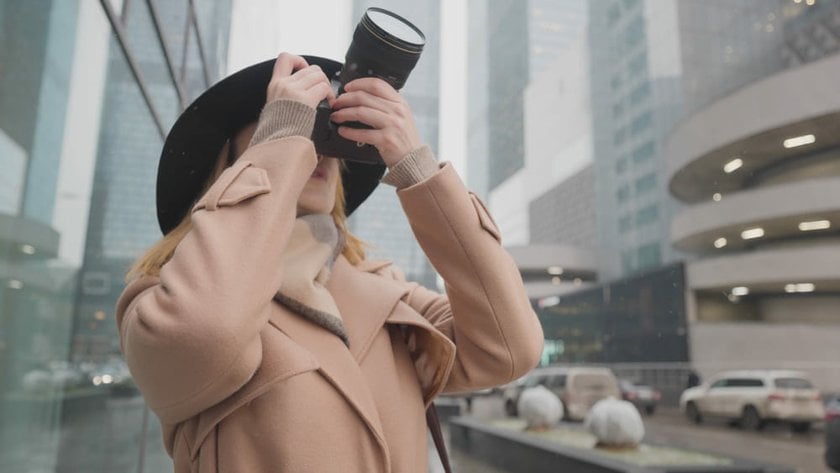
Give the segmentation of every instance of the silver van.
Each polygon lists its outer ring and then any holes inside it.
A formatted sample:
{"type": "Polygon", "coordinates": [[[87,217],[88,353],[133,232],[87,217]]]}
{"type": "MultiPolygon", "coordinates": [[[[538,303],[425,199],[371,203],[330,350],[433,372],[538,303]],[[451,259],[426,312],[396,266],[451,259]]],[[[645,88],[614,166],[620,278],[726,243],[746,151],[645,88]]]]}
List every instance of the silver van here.
{"type": "Polygon", "coordinates": [[[506,412],[512,416],[517,415],[517,404],[522,391],[530,387],[542,385],[557,395],[560,399],[564,408],[564,419],[571,420],[582,420],[597,401],[611,397],[617,399],[622,399],[617,379],[609,368],[577,366],[570,367],[560,366],[536,368],[524,377],[507,386],[502,393],[506,412]]]}

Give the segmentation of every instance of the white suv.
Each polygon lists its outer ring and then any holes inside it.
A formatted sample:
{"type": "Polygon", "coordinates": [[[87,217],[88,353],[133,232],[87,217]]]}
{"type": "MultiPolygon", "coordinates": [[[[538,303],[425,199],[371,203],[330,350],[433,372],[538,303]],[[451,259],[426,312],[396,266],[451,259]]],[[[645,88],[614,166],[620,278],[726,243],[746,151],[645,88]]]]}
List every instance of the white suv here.
{"type": "Polygon", "coordinates": [[[789,422],[794,431],[807,431],[813,422],[821,420],[825,414],[820,393],[813,386],[804,373],[796,371],[770,370],[756,370],[752,371],[731,371],[719,373],[704,384],[688,389],[681,394],[680,405],[687,418],[696,423],[700,423],[706,417],[718,417],[740,422],[745,429],[761,430],[767,421],[780,421],[789,422]]]}

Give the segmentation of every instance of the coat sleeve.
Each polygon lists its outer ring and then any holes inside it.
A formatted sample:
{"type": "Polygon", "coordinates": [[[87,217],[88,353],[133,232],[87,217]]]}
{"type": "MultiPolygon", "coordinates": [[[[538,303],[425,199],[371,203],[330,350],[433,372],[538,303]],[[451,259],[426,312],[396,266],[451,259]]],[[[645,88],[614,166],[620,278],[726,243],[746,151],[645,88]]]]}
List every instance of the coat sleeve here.
{"type": "Polygon", "coordinates": [[[503,384],[521,376],[537,365],[542,352],[544,332],[532,308],[515,262],[501,246],[499,232],[494,221],[478,197],[468,191],[450,164],[443,164],[438,172],[420,182],[397,192],[417,240],[433,265],[445,281],[447,295],[443,296],[422,287],[415,287],[406,301],[456,344],[456,359],[444,391],[453,392],[479,389],[503,384]]]}
{"type": "Polygon", "coordinates": [[[281,283],[281,257],[296,217],[297,199],[316,165],[316,156],[312,142],[307,138],[293,136],[252,146],[209,189],[192,210],[192,228],[178,245],[171,259],[161,269],[159,278],[142,278],[128,286],[117,304],[117,320],[122,350],[135,381],[150,407],[164,423],[174,423],[187,419],[231,395],[250,379],[260,364],[262,355],[260,332],[267,322],[270,303],[281,283]]]}

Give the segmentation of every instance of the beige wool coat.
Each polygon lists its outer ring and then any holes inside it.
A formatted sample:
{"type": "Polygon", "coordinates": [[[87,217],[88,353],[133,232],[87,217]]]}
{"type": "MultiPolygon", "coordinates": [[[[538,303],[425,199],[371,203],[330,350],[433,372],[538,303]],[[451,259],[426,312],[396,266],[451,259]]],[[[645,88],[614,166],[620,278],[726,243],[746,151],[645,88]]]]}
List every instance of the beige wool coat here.
{"type": "Polygon", "coordinates": [[[174,460],[175,472],[352,472],[427,472],[425,407],[440,393],[471,390],[503,384],[522,375],[538,364],[543,342],[542,330],[528,300],[517,267],[501,246],[497,227],[480,200],[467,190],[451,166],[445,163],[431,176],[397,193],[421,247],[447,283],[446,297],[407,281],[388,263],[365,262],[355,267],[341,256],[334,266],[328,288],[341,313],[350,341],[349,348],[335,335],[272,300],[282,278],[281,255],[296,216],[296,199],[317,163],[313,145],[308,138],[292,136],[252,146],[216,182],[192,210],[193,227],[157,277],[144,277],[129,284],[118,303],[117,316],[122,350],[138,387],[163,426],[165,447],[174,460]]]}

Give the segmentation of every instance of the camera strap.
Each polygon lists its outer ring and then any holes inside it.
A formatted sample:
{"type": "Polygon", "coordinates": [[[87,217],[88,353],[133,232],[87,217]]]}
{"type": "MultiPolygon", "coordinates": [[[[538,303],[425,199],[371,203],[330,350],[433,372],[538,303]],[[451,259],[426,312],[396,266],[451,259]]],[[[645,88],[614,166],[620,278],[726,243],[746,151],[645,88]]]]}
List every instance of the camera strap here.
{"type": "Polygon", "coordinates": [[[435,405],[431,403],[426,412],[426,416],[427,424],[432,435],[434,443],[439,455],[445,473],[452,473],[448,455],[441,430],[440,423],[435,405]]]}

